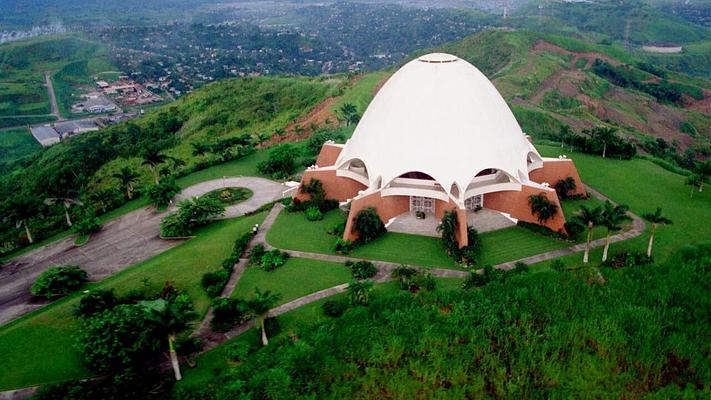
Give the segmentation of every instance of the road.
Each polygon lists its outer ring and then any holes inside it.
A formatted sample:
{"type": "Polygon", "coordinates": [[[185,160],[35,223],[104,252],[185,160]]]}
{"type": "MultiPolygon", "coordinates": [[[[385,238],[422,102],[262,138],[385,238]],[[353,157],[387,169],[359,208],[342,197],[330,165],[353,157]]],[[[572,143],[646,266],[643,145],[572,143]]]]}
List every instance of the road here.
{"type": "MultiPolygon", "coordinates": [[[[157,212],[151,207],[146,207],[121,216],[106,223],[101,231],[93,236],[84,246],[75,246],[73,236],[52,243],[19,256],[9,261],[0,268],[0,324],[4,324],[49,303],[30,295],[29,288],[39,275],[49,267],[60,265],[78,265],[88,272],[91,281],[98,281],[121,271],[137,263],[167,250],[183,242],[182,240],[165,240],[160,238],[160,221],[168,212],[157,212]]],[[[221,179],[199,183],[186,189],[177,196],[178,200],[194,197],[222,187],[245,187],[253,191],[253,196],[243,202],[226,209],[225,217],[236,217],[255,210],[265,204],[282,197],[287,187],[279,183],[261,178],[240,177],[221,179]]]]}
{"type": "Polygon", "coordinates": [[[60,121],[64,120],[59,111],[59,110],[51,77],[51,72],[47,70],[44,74],[46,87],[47,87],[48,95],[50,100],[51,110],[51,114],[55,116],[59,122],[60,121]]]}

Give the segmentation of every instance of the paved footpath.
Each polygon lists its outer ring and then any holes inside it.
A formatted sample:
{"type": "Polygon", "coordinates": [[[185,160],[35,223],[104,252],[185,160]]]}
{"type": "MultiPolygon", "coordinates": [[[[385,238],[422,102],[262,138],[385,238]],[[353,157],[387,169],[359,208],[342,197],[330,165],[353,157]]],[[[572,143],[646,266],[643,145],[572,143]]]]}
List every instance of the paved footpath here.
{"type": "MultiPolygon", "coordinates": [[[[157,212],[151,206],[128,213],[105,223],[102,230],[96,234],[83,246],[74,246],[74,237],[69,237],[52,243],[19,256],[9,261],[0,268],[0,324],[4,324],[49,303],[30,296],[29,289],[38,276],[49,267],[60,265],[78,265],[89,273],[90,280],[97,281],[105,278],[180,244],[184,240],[164,240],[160,238],[160,222],[167,212],[157,212]]],[[[203,182],[187,188],[177,195],[176,199],[192,198],[222,187],[245,187],[253,191],[253,196],[241,203],[227,208],[224,218],[236,217],[255,210],[266,204],[282,197],[287,187],[279,183],[262,178],[238,177],[203,182]]]]}

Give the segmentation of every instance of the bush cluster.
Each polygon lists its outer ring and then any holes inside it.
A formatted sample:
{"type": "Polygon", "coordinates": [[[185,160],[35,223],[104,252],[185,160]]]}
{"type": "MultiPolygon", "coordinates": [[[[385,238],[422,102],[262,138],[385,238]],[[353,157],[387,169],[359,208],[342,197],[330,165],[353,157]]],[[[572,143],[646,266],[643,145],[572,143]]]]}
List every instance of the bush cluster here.
{"type": "Polygon", "coordinates": [[[353,278],[360,280],[370,278],[376,275],[378,271],[377,267],[371,262],[367,261],[358,261],[354,262],[350,261],[345,262],[345,266],[351,270],[353,278]]]}
{"type": "Polygon", "coordinates": [[[338,300],[328,300],[322,304],[322,309],[325,315],[332,317],[339,317],[347,310],[348,306],[346,302],[338,300]]]}
{"type": "Polygon", "coordinates": [[[441,223],[437,229],[441,233],[442,243],[447,253],[457,262],[461,262],[467,265],[474,265],[478,260],[481,253],[481,243],[478,232],[471,226],[467,226],[468,245],[460,248],[456,237],[456,233],[459,225],[456,212],[452,210],[445,212],[441,223]]]}
{"type": "Polygon", "coordinates": [[[278,249],[274,249],[270,251],[266,250],[263,245],[259,244],[252,249],[249,256],[249,261],[251,265],[255,265],[267,271],[271,271],[284,265],[289,258],[289,254],[278,249]]]}
{"type": "Polygon", "coordinates": [[[357,213],[353,224],[355,232],[358,234],[357,244],[364,244],[372,241],[386,233],[386,229],[384,224],[377,213],[376,209],[368,207],[361,210],[357,213]]]}
{"type": "Polygon", "coordinates": [[[323,219],[323,214],[319,209],[319,208],[315,206],[310,206],[312,207],[307,208],[305,212],[305,216],[307,220],[312,221],[318,221],[323,219]]]}
{"type": "Polygon", "coordinates": [[[225,209],[223,204],[219,200],[209,197],[203,197],[191,200],[183,200],[178,205],[178,210],[163,218],[161,222],[161,235],[164,237],[182,237],[191,235],[195,229],[210,222],[216,217],[223,214],[225,209]]]}
{"type": "Polygon", "coordinates": [[[418,292],[422,289],[429,291],[434,291],[436,288],[436,282],[432,275],[428,272],[418,268],[414,268],[403,265],[393,270],[391,277],[398,281],[401,290],[406,290],[414,293],[418,292]]]}
{"type": "Polygon", "coordinates": [[[336,242],[335,247],[335,252],[338,254],[345,255],[350,254],[353,250],[355,246],[354,242],[353,242],[349,240],[345,240],[339,237],[336,242]]]}
{"type": "Polygon", "coordinates": [[[632,252],[624,250],[621,250],[616,252],[613,256],[609,258],[605,261],[604,265],[614,268],[618,268],[631,267],[650,264],[652,262],[652,258],[647,256],[644,252],[632,252]]]}
{"type": "Polygon", "coordinates": [[[71,293],[79,288],[88,281],[88,276],[87,272],[77,266],[63,266],[61,267],[53,267],[46,270],[39,276],[31,287],[30,292],[34,295],[44,297],[48,299],[55,297],[63,296],[71,293]]]}
{"type": "Polygon", "coordinates": [[[211,322],[212,329],[219,332],[223,332],[228,330],[233,326],[249,320],[249,316],[248,307],[246,301],[239,299],[233,299],[220,297],[216,297],[212,301],[213,318],[211,322]]]}
{"type": "Polygon", "coordinates": [[[480,274],[478,271],[472,271],[467,277],[462,285],[462,289],[469,289],[481,287],[491,282],[497,281],[502,282],[513,276],[527,273],[529,268],[525,265],[517,265],[515,269],[505,270],[496,269],[489,265],[485,266],[480,274]]]}
{"type": "Polygon", "coordinates": [[[222,269],[214,272],[208,272],[204,274],[201,280],[201,284],[206,291],[209,297],[212,298],[219,296],[227,283],[235,265],[239,260],[249,244],[253,236],[252,232],[248,232],[236,238],[231,254],[222,261],[222,269]]]}

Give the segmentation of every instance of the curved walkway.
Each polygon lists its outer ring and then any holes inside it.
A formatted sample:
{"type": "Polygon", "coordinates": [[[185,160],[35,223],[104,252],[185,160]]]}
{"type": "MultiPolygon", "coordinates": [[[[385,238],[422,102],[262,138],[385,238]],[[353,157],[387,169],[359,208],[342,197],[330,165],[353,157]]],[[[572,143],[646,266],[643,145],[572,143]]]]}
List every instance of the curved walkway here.
{"type": "MultiPolygon", "coordinates": [[[[52,243],[19,256],[9,261],[0,268],[0,324],[4,324],[49,303],[35,298],[29,294],[29,289],[38,276],[49,267],[60,265],[78,265],[87,271],[91,281],[98,281],[182,243],[183,240],[160,240],[160,222],[167,212],[159,212],[151,207],[145,207],[106,222],[99,233],[92,235],[91,240],[81,247],[75,246],[73,236],[52,243]]],[[[265,204],[280,198],[287,187],[279,183],[261,178],[238,177],[204,182],[185,188],[176,198],[181,199],[197,196],[222,187],[240,186],[249,188],[254,193],[251,198],[239,204],[229,207],[224,218],[236,217],[255,210],[265,204]]]]}
{"type": "Polygon", "coordinates": [[[215,190],[230,187],[242,187],[252,190],[253,196],[244,201],[226,208],[224,218],[231,218],[243,215],[256,210],[266,204],[282,198],[288,187],[280,183],[268,179],[256,177],[224,177],[226,178],[212,180],[199,183],[189,187],[180,192],[175,198],[174,204],[182,200],[198,197],[215,190]]]}

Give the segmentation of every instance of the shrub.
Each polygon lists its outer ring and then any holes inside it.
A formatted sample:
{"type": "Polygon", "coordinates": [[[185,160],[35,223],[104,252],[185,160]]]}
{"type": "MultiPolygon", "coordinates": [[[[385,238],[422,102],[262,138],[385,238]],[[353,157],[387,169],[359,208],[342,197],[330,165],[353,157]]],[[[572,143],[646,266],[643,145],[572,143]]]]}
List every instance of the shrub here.
{"type": "Polygon", "coordinates": [[[159,184],[152,185],[145,189],[145,193],[148,197],[151,203],[152,204],[158,207],[162,207],[168,205],[172,199],[180,190],[180,188],[172,177],[166,177],[159,184]]]}
{"type": "Polygon", "coordinates": [[[228,359],[235,362],[240,362],[245,360],[249,353],[250,347],[249,343],[242,341],[237,341],[226,346],[226,354],[228,359]]]}
{"type": "MultiPolygon", "coordinates": [[[[541,235],[556,238],[564,238],[560,233],[556,232],[549,228],[545,226],[534,223],[519,220],[516,225],[541,235]]],[[[565,224],[572,226],[576,224],[571,221],[571,222],[565,224]]],[[[582,232],[581,230],[578,234],[582,232]]],[[[575,227],[572,228],[575,229],[575,227]]]]}
{"type": "Polygon", "coordinates": [[[362,244],[370,242],[386,233],[386,229],[382,221],[374,208],[365,208],[358,212],[355,218],[354,229],[358,234],[357,242],[362,244]]]}
{"type": "Polygon", "coordinates": [[[230,275],[230,270],[223,269],[218,271],[212,272],[207,272],[202,276],[201,281],[202,286],[206,291],[209,297],[212,298],[219,296],[227,283],[229,279],[230,275]]]}
{"type": "Polygon", "coordinates": [[[316,221],[321,220],[323,219],[323,215],[321,211],[320,211],[318,207],[313,206],[308,208],[305,212],[306,219],[310,221],[316,221]]]}
{"type": "Polygon", "coordinates": [[[30,290],[33,295],[44,297],[48,299],[54,297],[66,295],[80,288],[84,283],[88,281],[88,275],[86,271],[76,266],[65,266],[63,267],[57,267],[49,268],[40,275],[32,286],[30,290]]]}
{"type": "Polygon", "coordinates": [[[322,304],[322,308],[325,315],[332,317],[338,317],[342,315],[346,310],[349,305],[342,301],[333,300],[329,300],[322,304]]]}
{"type": "Polygon", "coordinates": [[[256,244],[250,251],[249,256],[249,263],[253,265],[258,265],[261,261],[262,257],[266,252],[264,245],[260,244],[256,244]]]}
{"type": "Polygon", "coordinates": [[[354,278],[359,280],[364,279],[370,278],[376,275],[378,271],[377,267],[371,262],[367,261],[360,261],[354,262],[348,261],[345,265],[350,269],[354,278]]]}
{"type": "Polygon", "coordinates": [[[246,302],[240,299],[233,299],[219,297],[212,299],[213,318],[211,322],[211,326],[215,331],[222,332],[229,330],[233,326],[249,319],[246,302]]]}
{"type": "Polygon", "coordinates": [[[261,258],[260,264],[263,269],[267,271],[271,271],[275,269],[284,265],[290,256],[287,252],[283,252],[277,249],[272,250],[264,253],[261,258]]]}
{"type": "Polygon", "coordinates": [[[527,264],[523,262],[519,261],[514,264],[514,270],[520,273],[525,273],[529,272],[529,268],[527,264]]]}
{"type": "Polygon", "coordinates": [[[332,226],[328,228],[327,233],[328,234],[333,236],[337,236],[341,237],[343,234],[345,230],[345,224],[346,226],[345,220],[344,222],[332,225],[332,226]]]}
{"type": "Polygon", "coordinates": [[[617,252],[604,263],[605,266],[608,266],[616,269],[626,267],[631,267],[648,264],[652,262],[652,258],[641,252],[632,252],[621,250],[617,252]]]}
{"type": "Polygon", "coordinates": [[[92,215],[84,215],[82,218],[74,222],[72,229],[74,232],[80,235],[87,235],[101,231],[102,226],[98,218],[92,215]]]}
{"type": "Polygon", "coordinates": [[[112,290],[96,289],[98,290],[92,290],[81,298],[74,311],[74,316],[86,318],[103,311],[111,309],[119,303],[118,299],[112,290]]]}
{"type": "Polygon", "coordinates": [[[369,304],[372,290],[373,282],[369,280],[361,280],[359,281],[354,281],[349,284],[348,293],[351,304],[356,306],[360,305],[362,306],[366,306],[369,304]]]}
{"type": "Polygon", "coordinates": [[[550,266],[551,268],[552,269],[559,272],[563,271],[565,268],[565,266],[562,260],[558,259],[555,259],[551,264],[550,266]]]}
{"type": "Polygon", "coordinates": [[[468,265],[472,265],[476,263],[481,253],[481,242],[478,233],[474,227],[467,226],[468,245],[460,248],[456,236],[459,224],[456,213],[454,210],[445,212],[440,224],[436,229],[441,233],[442,243],[446,251],[455,261],[464,263],[468,265]]]}
{"type": "Polygon", "coordinates": [[[352,241],[339,238],[336,242],[335,247],[335,252],[338,254],[344,255],[349,254],[353,251],[354,245],[352,241]]]}
{"type": "Polygon", "coordinates": [[[414,293],[420,291],[420,289],[431,291],[436,289],[436,281],[430,273],[417,268],[408,267],[403,265],[393,270],[391,277],[398,280],[401,290],[407,290],[414,293]]]}

